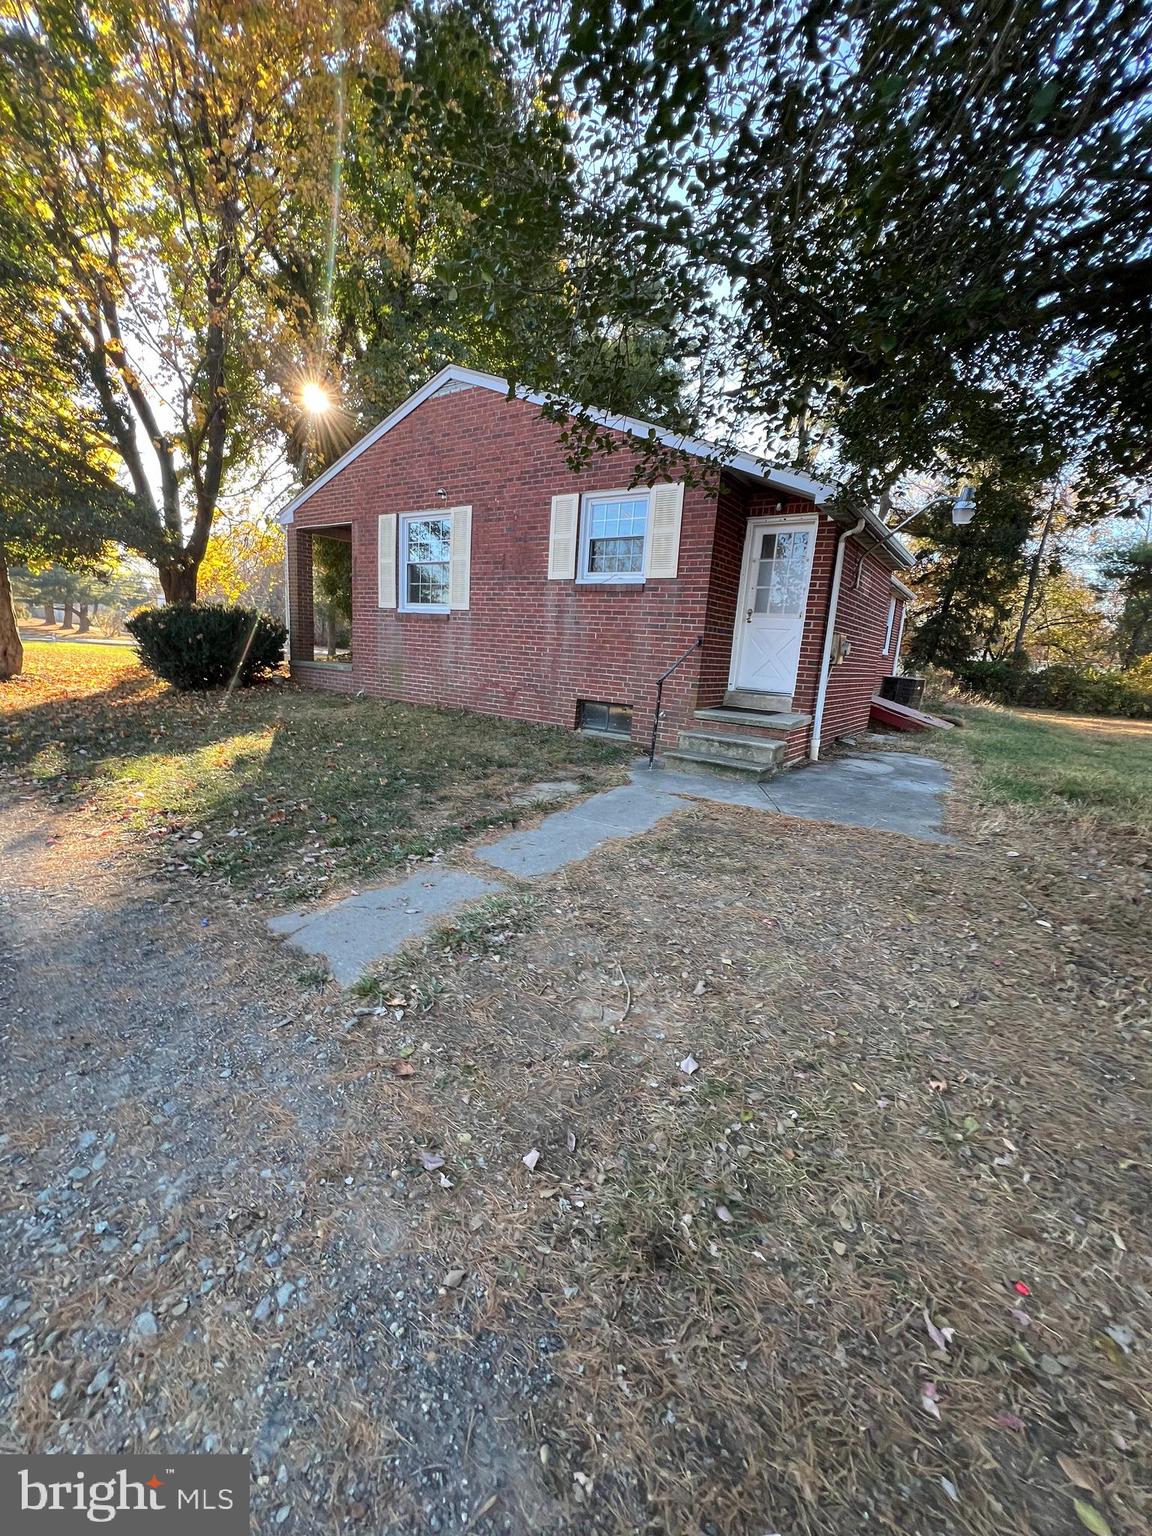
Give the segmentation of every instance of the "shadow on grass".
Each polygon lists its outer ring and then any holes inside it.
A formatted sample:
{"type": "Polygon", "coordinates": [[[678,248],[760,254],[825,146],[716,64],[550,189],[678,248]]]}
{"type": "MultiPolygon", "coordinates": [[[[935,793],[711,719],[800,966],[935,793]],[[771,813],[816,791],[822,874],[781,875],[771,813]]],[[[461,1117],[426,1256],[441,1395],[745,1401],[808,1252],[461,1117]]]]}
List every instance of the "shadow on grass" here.
{"type": "Polygon", "coordinates": [[[165,866],[297,900],[458,844],[490,827],[512,824],[530,812],[511,805],[514,789],[534,781],[564,778],[592,787],[620,779],[629,753],[560,730],[464,713],[308,691],[279,680],[229,694],[181,694],[134,675],[77,697],[56,695],[0,718],[0,743],[12,782],[82,807],[101,821],[123,825],[165,866]]]}

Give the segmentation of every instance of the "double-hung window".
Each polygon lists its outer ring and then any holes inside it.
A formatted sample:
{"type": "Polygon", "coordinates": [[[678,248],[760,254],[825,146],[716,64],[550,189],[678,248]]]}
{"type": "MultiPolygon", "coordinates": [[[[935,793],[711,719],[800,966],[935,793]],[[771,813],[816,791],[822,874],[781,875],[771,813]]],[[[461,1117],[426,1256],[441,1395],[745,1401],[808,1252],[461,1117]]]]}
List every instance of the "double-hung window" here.
{"type": "Polygon", "coordinates": [[[644,582],[645,555],[649,518],[649,493],[645,491],[625,491],[584,495],[581,519],[578,577],[581,582],[600,583],[644,582]]]}
{"type": "Polygon", "coordinates": [[[402,516],[400,523],[400,608],[407,611],[449,612],[452,533],[452,519],[426,513],[402,516]]]}

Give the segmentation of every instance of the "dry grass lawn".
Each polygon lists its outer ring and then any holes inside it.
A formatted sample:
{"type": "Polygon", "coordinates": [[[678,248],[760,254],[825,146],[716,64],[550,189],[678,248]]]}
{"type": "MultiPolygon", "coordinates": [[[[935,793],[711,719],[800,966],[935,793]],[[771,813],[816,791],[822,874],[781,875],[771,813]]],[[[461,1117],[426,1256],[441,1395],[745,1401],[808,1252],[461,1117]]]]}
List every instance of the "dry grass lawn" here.
{"type": "Polygon", "coordinates": [[[628,754],[570,733],[481,716],[300,690],[283,679],[235,693],[178,693],[144,671],[129,648],[57,642],[27,645],[24,675],[0,687],[0,762],[8,781],[83,810],[92,838],[124,837],[156,867],[286,901],[308,899],[465,841],[490,827],[514,824],[522,814],[512,801],[515,790],[535,781],[574,780],[590,788],[619,780],[628,754]]]}
{"type": "Polygon", "coordinates": [[[455,1186],[423,1233],[443,1261],[468,1265],[477,1294],[505,1327],[553,1328],[566,1345],[554,1362],[566,1384],[542,1433],[559,1452],[557,1482],[600,1511],[588,1529],[743,1532],[965,1531],[975,1533],[1145,1530],[1152,1512],[1148,1263],[1150,989],[1144,853],[1069,831],[970,820],[954,849],[707,808],[560,876],[508,925],[412,953],[376,989],[404,1018],[383,1017],[349,1043],[350,1068],[371,1074],[381,1038],[390,1056],[405,1037],[430,1043],[418,1071],[436,1084],[416,1116],[415,1134],[442,1154],[455,1186]]]}
{"type": "MultiPolygon", "coordinates": [[[[1130,820],[1068,815],[1071,799],[996,806],[974,754],[963,770],[950,847],[699,804],[638,838],[481,907],[402,956],[350,999],[328,984],[305,1000],[285,996],[285,965],[237,883],[186,987],[211,1004],[212,1070],[186,1073],[196,1112],[171,1122],[157,1109],[138,1136],[127,1100],[117,1159],[140,1141],[139,1167],[153,1178],[154,1141],[203,1138],[205,1166],[237,1169],[210,1195],[190,1182],[179,1253],[220,1278],[133,1363],[110,1322],[100,1344],[125,1381],[107,1434],[159,1433],[181,1447],[211,1425],[223,1449],[239,1449],[271,1402],[292,1424],[289,1485],[330,1476],[314,1510],[294,1503],[292,1530],[424,1530],[437,1479],[468,1494],[459,1529],[566,1536],[859,1536],[868,1530],[897,1536],[1141,1536],[1152,1524],[1152,1397],[1149,855],[1130,820]],[[251,1320],[262,1279],[228,1258],[250,1201],[266,1244],[291,1245],[296,1300],[268,1325],[251,1320]],[[260,1182],[264,1158],[286,1183],[260,1182]],[[403,1315],[403,1339],[378,1322],[403,1315]]],[[[54,734],[78,747],[69,696],[41,715],[34,742],[17,743],[23,794],[67,795],[59,822],[69,846],[107,812],[103,774],[40,772],[54,734]]],[[[22,1445],[54,1443],[60,1411],[46,1404],[50,1370],[33,1349],[10,1431],[22,1445]]],[[[129,674],[102,720],[142,704],[169,740],[194,717],[129,674]]],[[[121,1330],[164,1275],[123,1260],[124,1294],[103,1288],[121,1330]]],[[[100,1270],[90,1266],[84,1293],[43,1295],[44,1323],[89,1316],[100,1270]]],[[[276,692],[276,730],[307,745],[314,700],[276,692]]],[[[50,1149],[8,1150],[29,1191],[41,1189],[50,1149]]],[[[147,842],[127,838],[118,865],[150,867],[147,842]]],[[[259,1489],[260,1529],[270,1528],[279,1493],[259,1489]]],[[[114,928],[91,952],[117,963],[114,928]]],[[[266,729],[250,715],[228,729],[266,729]]]]}

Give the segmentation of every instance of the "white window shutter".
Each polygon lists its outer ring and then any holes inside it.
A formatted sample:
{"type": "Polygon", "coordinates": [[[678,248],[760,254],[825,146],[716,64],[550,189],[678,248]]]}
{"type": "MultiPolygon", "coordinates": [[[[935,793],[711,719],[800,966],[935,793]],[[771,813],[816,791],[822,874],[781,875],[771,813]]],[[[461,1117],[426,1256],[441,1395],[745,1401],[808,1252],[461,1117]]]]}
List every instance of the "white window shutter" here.
{"type": "Polygon", "coordinates": [[[677,482],[652,486],[650,494],[648,538],[646,548],[645,576],[651,578],[674,578],[677,574],[681,527],[684,484],[677,482]]]}
{"type": "Polygon", "coordinates": [[[580,494],[554,495],[552,502],[549,544],[548,578],[554,580],[573,580],[575,575],[580,502],[580,494]]]}
{"type": "Polygon", "coordinates": [[[462,506],[451,509],[450,582],[449,607],[453,610],[465,610],[469,608],[470,588],[470,567],[472,506],[462,506]]]}
{"type": "Polygon", "coordinates": [[[397,561],[397,514],[383,514],[378,517],[378,607],[382,609],[394,609],[397,605],[396,565],[397,561]]]}

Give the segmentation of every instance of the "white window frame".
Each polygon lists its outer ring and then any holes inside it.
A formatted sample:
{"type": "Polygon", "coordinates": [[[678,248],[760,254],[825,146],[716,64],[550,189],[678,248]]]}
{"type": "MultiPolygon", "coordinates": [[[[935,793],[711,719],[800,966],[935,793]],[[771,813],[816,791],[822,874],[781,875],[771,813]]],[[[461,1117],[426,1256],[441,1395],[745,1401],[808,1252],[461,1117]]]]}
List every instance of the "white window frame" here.
{"type": "Polygon", "coordinates": [[[895,666],[900,667],[900,657],[907,610],[907,600],[901,606],[899,624],[896,635],[894,645],[895,666]]]}
{"type": "Polygon", "coordinates": [[[398,523],[397,605],[400,611],[430,614],[450,614],[452,553],[454,533],[453,518],[445,509],[437,508],[401,514],[398,523]],[[448,582],[448,600],[443,604],[424,604],[410,602],[408,598],[408,529],[412,522],[434,520],[447,522],[449,526],[449,543],[447,564],[448,582]]]}
{"type": "Polygon", "coordinates": [[[651,529],[651,487],[633,487],[626,489],[597,491],[584,493],[581,498],[576,578],[577,584],[618,584],[641,585],[645,584],[648,558],[648,548],[651,529]],[[633,572],[588,572],[588,560],[591,540],[592,508],[596,503],[624,499],[645,501],[645,516],[640,568],[633,572]]]}
{"type": "Polygon", "coordinates": [[[893,594],[890,599],[887,616],[884,642],[882,652],[882,656],[889,656],[891,652],[896,610],[898,598],[893,594]]]}

